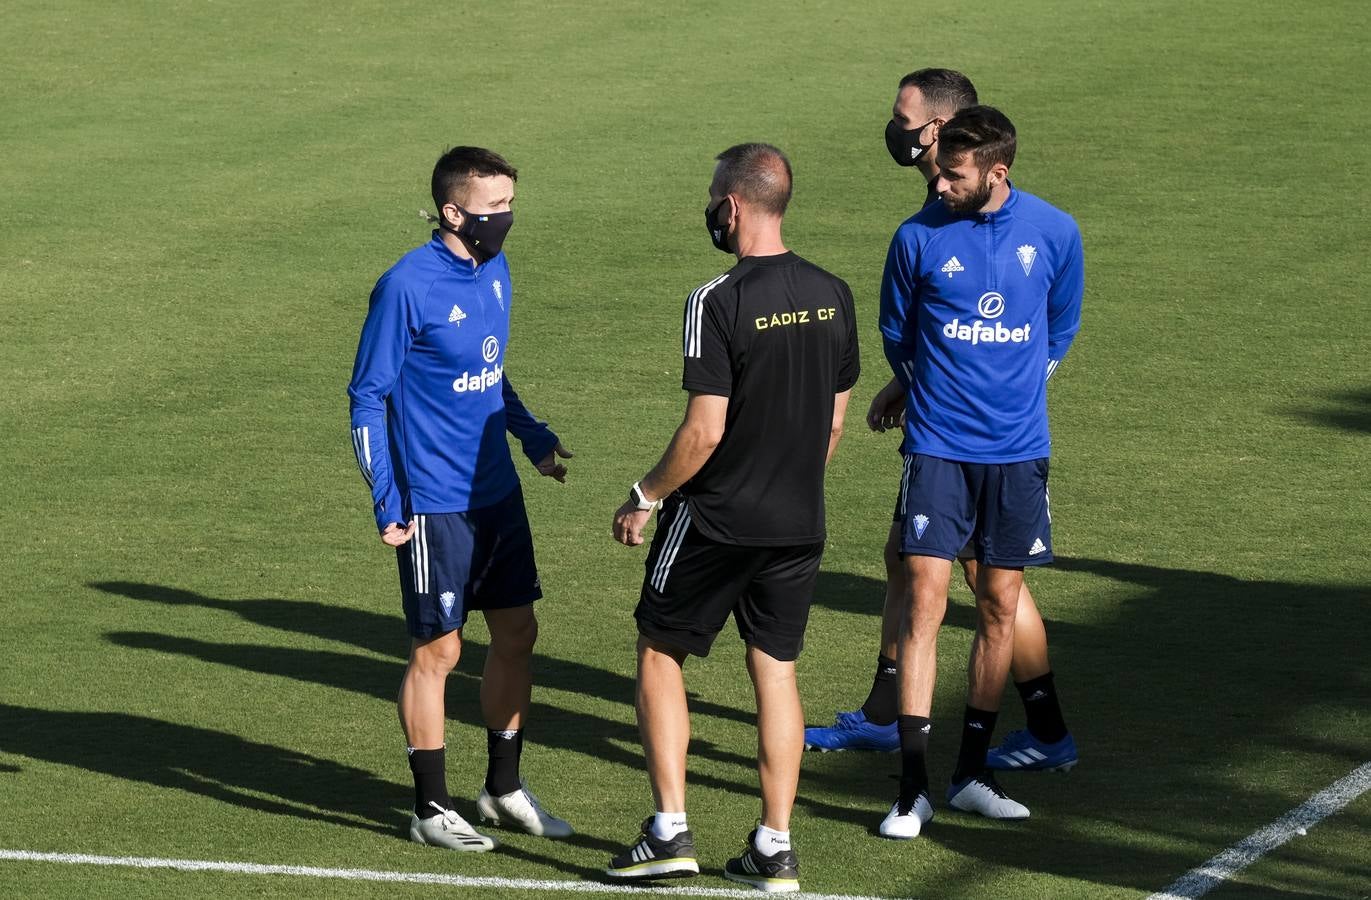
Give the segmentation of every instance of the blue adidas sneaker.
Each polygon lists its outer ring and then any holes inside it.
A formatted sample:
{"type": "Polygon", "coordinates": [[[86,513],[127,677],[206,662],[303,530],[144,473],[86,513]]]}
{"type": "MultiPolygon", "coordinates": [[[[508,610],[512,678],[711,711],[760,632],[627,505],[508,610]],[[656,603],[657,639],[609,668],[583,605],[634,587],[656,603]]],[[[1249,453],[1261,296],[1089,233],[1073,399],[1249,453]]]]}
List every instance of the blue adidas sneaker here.
{"type": "Polygon", "coordinates": [[[836,713],[834,725],[826,727],[811,727],[804,730],[805,749],[824,752],[850,750],[864,750],[884,752],[897,752],[901,748],[897,723],[893,722],[887,725],[879,725],[868,722],[862,710],[836,713]]]}
{"type": "Polygon", "coordinates": [[[987,768],[1002,771],[1051,771],[1068,772],[1078,763],[1077,749],[1072,737],[1069,733],[1060,741],[1050,744],[1039,741],[1026,730],[1017,730],[1007,734],[1000,745],[989,750],[986,759],[987,768]]]}

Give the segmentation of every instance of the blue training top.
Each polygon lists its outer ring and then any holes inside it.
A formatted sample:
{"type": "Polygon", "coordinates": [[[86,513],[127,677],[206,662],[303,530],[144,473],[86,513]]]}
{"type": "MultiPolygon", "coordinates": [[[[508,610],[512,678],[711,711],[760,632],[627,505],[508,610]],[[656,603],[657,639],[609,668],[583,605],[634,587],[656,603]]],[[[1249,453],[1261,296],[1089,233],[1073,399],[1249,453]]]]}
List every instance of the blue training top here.
{"type": "Polygon", "coordinates": [[[962,462],[1011,463],[1050,456],[1045,380],[1064,357],[1079,327],[1085,273],[1080,234],[1073,218],[1044,201],[1012,187],[1006,203],[994,213],[955,214],[943,202],[929,204],[897,229],[889,250],[882,282],[880,324],[889,363],[908,393],[903,450],[962,462]]]}
{"type": "Polygon", "coordinates": [[[409,252],[379,279],[372,293],[348,390],[354,451],[373,498],[378,530],[391,523],[406,524],[414,514],[460,512],[492,505],[515,489],[517,478],[505,436],[506,429],[520,440],[525,454],[536,464],[555,447],[558,437],[526,410],[503,371],[512,294],[506,257],[501,253],[479,265],[454,255],[434,232],[432,241],[409,252]]]}

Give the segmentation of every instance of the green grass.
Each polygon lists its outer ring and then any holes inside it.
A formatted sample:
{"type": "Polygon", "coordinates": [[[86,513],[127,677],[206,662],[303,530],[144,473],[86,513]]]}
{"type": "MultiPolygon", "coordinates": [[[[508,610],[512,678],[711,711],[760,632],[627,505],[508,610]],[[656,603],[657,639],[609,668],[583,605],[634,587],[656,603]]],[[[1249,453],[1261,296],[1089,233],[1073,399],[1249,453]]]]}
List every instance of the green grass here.
{"type": "MultiPolygon", "coordinates": [[[[879,272],[890,233],[924,195],[916,177],[891,165],[879,138],[899,75],[923,64],[958,66],[1020,126],[1015,182],[1075,214],[1086,239],[1088,282],[1083,333],[1052,386],[1057,567],[1032,575],[1082,764],[1072,776],[1007,779],[1035,817],[1009,826],[944,814],[916,844],[875,839],[896,762],[848,754],[807,757],[795,825],[807,890],[928,897],[1136,897],[1154,891],[1371,758],[1371,593],[1364,570],[1371,533],[1371,329],[1368,319],[1367,9],[1360,2],[1005,2],[938,8],[896,3],[493,4],[185,2],[10,3],[0,24],[0,363],[4,553],[0,553],[0,848],[571,879],[591,873],[650,809],[631,708],[633,620],[642,556],[609,541],[610,514],[660,450],[680,414],[678,317],[685,294],[727,264],[709,245],[700,220],[714,153],[739,140],[770,139],[791,153],[798,180],[786,234],[794,249],[850,280],[866,325],[858,411],[886,377],[875,326],[879,272]],[[378,273],[428,233],[416,216],[436,154],[459,141],[496,147],[520,167],[518,222],[508,242],[517,298],[510,376],[577,453],[568,485],[526,484],[546,593],[526,774],[551,808],[571,818],[583,836],[566,845],[512,835],[508,852],[456,859],[402,840],[409,779],[392,705],[405,644],[391,559],[374,537],[364,488],[350,457],[344,391],[367,294],[378,273]]],[[[830,547],[800,675],[811,722],[861,700],[875,655],[883,541],[898,470],[894,439],[852,429],[830,471],[830,547]]],[[[690,807],[706,867],[715,873],[756,816],[751,697],[737,640],[687,668],[695,708],[690,807]]],[[[15,896],[420,895],[417,888],[0,862],[0,892],[15,896]]],[[[1365,797],[1215,891],[1214,897],[1371,896],[1371,798],[1365,797]]],[[[477,789],[483,747],[474,691],[485,640],[479,623],[449,693],[452,788],[469,799],[477,789]]],[[[959,589],[941,645],[933,777],[951,768],[973,612],[959,589]]],[[[1007,696],[1002,730],[1021,720],[1007,696]]]]}

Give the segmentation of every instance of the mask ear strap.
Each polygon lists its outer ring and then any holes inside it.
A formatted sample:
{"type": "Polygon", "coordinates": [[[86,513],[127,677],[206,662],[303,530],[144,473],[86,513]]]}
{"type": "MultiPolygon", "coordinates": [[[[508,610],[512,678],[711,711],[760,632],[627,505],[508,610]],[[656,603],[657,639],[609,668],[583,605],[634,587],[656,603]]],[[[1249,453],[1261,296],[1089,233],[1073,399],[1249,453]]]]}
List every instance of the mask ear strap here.
{"type": "MultiPolygon", "coordinates": [[[[433,216],[421,209],[420,216],[435,225],[441,230],[446,231],[455,235],[460,235],[460,226],[455,228],[447,224],[446,218],[442,216],[442,209],[439,207],[437,216],[433,216]]],[[[459,204],[451,203],[462,214],[464,218],[470,215],[459,204]]]]}

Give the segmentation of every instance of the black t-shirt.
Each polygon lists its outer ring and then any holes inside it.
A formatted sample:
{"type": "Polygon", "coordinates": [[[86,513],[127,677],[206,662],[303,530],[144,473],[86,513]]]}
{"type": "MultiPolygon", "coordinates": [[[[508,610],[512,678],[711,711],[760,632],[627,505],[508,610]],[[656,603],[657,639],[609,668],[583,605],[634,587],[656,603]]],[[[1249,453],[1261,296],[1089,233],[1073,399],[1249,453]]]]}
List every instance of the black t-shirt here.
{"type": "Polygon", "coordinates": [[[824,472],[836,393],[849,390],[858,378],[860,364],[853,299],[846,282],[789,252],[780,255],[743,258],[733,269],[696,289],[687,300],[684,327],[684,389],[729,398],[724,436],[703,468],[684,487],[694,525],[707,537],[718,542],[748,546],[786,546],[824,541],[824,472]]]}

